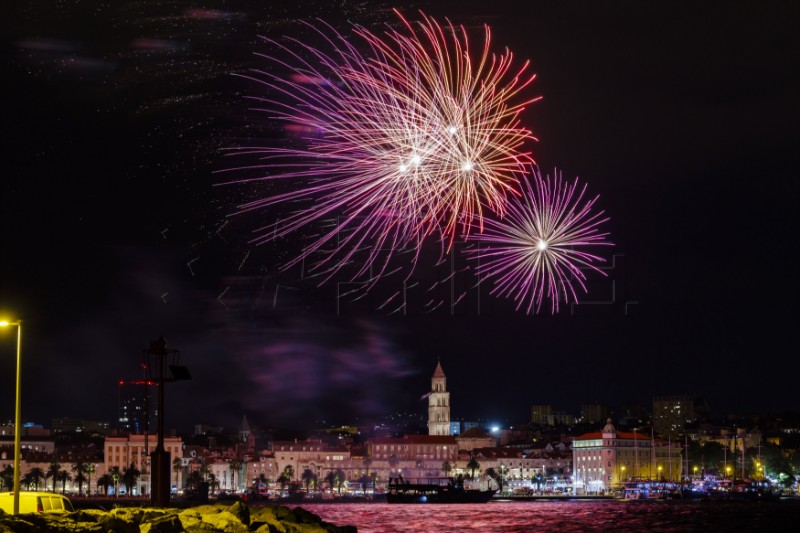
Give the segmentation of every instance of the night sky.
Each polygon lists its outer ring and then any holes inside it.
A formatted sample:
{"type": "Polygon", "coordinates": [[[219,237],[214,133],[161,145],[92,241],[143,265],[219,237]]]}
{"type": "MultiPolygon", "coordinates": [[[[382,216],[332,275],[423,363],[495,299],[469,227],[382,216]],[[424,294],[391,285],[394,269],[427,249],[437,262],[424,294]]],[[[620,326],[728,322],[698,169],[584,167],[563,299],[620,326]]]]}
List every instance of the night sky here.
{"type": "MultiPolygon", "coordinates": [[[[200,422],[235,427],[245,413],[255,425],[310,427],[328,423],[379,420],[396,411],[424,412],[429,380],[439,358],[448,377],[454,419],[526,422],[531,404],[546,403],[577,413],[581,403],[607,403],[619,414],[626,404],[650,406],[653,395],[693,394],[706,396],[715,414],[798,410],[796,345],[798,284],[794,250],[797,241],[800,8],[796,2],[524,2],[423,2],[395,5],[382,2],[150,2],[130,3],[59,2],[5,7],[2,19],[2,85],[0,309],[23,320],[24,419],[49,426],[53,416],[113,420],[117,414],[117,380],[141,378],[142,355],[149,342],[163,335],[194,379],[167,385],[167,426],[185,430],[200,422]],[[415,273],[418,292],[408,295],[404,314],[392,297],[402,280],[387,278],[366,295],[349,292],[344,277],[320,286],[298,269],[278,270],[304,236],[258,247],[248,243],[252,230],[270,220],[270,213],[228,217],[256,188],[218,187],[226,147],[281,142],[280,130],[244,98],[264,89],[234,74],[265,66],[255,54],[269,47],[256,36],[308,35],[297,21],[320,17],[345,33],[353,22],[375,30],[395,21],[392,6],[413,19],[417,10],[475,29],[488,22],[496,49],[509,48],[538,75],[530,93],[542,96],[522,117],[540,141],[530,148],[542,171],[580,177],[611,219],[608,279],[593,275],[582,305],[528,316],[491,294],[458,259],[415,273]]],[[[13,417],[14,335],[8,329],[0,337],[0,421],[13,417]]]]}

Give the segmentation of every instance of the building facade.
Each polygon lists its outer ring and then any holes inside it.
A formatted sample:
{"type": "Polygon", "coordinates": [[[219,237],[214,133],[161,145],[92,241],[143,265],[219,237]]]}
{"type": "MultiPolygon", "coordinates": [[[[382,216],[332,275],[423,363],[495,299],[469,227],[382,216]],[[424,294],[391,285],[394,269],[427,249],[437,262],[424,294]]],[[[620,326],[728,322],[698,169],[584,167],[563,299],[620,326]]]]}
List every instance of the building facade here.
{"type": "MultiPolygon", "coordinates": [[[[157,443],[157,435],[132,434],[125,437],[106,437],[104,444],[104,464],[106,472],[112,472],[116,466],[121,473],[133,464],[140,473],[137,485],[134,489],[134,495],[146,495],[150,493],[150,454],[155,450],[157,443]]],[[[177,473],[171,470],[174,459],[182,457],[183,443],[181,437],[164,437],[164,448],[170,455],[171,485],[177,486],[177,473]]]]}
{"type": "Polygon", "coordinates": [[[535,424],[544,425],[548,425],[548,418],[546,417],[553,415],[554,411],[552,405],[543,404],[531,405],[531,423],[535,424]]]}
{"type": "Polygon", "coordinates": [[[331,446],[317,439],[295,440],[290,441],[273,441],[271,449],[273,456],[272,461],[274,465],[276,478],[286,471],[286,467],[291,467],[292,474],[292,480],[299,480],[306,469],[311,470],[319,480],[323,480],[329,471],[345,470],[349,467],[351,456],[349,448],[342,446],[331,446]]]}
{"type": "Polygon", "coordinates": [[[610,410],[607,405],[599,404],[583,404],[581,407],[581,412],[580,419],[581,423],[592,424],[602,424],[610,415],[610,410]]]}
{"type": "Polygon", "coordinates": [[[157,403],[156,398],[157,386],[155,382],[145,380],[135,381],[120,380],[118,384],[118,407],[119,411],[117,423],[120,429],[133,434],[141,434],[155,432],[157,417],[157,403]]]}
{"type": "Polygon", "coordinates": [[[666,441],[638,433],[618,432],[609,418],[601,432],[588,433],[575,438],[572,444],[573,454],[573,483],[577,494],[600,493],[614,489],[629,479],[643,479],[667,481],[678,481],[682,479],[682,451],[679,443],[666,441]]]}
{"type": "Polygon", "coordinates": [[[656,432],[662,436],[671,435],[677,435],[682,433],[686,424],[706,419],[710,414],[710,409],[707,402],[704,398],[684,395],[676,396],[661,396],[653,398],[653,426],[656,432]]]}

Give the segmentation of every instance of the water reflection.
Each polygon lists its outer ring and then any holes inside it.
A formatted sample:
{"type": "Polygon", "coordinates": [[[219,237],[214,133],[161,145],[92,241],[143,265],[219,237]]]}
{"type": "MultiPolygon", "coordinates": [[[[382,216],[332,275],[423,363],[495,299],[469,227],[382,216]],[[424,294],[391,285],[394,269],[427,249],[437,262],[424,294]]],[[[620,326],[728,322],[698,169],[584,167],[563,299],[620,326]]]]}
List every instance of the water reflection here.
{"type": "Polygon", "coordinates": [[[689,532],[694,531],[778,532],[783,531],[797,531],[800,518],[800,501],[783,501],[775,503],[753,502],[684,502],[680,501],[646,502],[607,501],[601,502],[574,501],[554,502],[501,502],[469,505],[396,505],[377,503],[306,504],[302,506],[329,522],[339,525],[355,525],[360,533],[411,532],[434,532],[438,533],[471,531],[513,533],[540,531],[572,532],[617,531],[689,532]]]}

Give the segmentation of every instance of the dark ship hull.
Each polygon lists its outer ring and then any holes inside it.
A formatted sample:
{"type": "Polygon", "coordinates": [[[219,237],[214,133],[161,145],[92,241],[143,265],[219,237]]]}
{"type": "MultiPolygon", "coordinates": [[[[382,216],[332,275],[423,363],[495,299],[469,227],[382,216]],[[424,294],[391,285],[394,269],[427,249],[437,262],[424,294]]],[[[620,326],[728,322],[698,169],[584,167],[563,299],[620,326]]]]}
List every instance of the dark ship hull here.
{"type": "Polygon", "coordinates": [[[414,504],[424,503],[437,504],[485,503],[491,500],[497,490],[479,490],[465,489],[462,484],[449,479],[437,482],[432,480],[424,483],[403,481],[402,479],[392,479],[389,484],[386,499],[387,503],[414,504]]]}

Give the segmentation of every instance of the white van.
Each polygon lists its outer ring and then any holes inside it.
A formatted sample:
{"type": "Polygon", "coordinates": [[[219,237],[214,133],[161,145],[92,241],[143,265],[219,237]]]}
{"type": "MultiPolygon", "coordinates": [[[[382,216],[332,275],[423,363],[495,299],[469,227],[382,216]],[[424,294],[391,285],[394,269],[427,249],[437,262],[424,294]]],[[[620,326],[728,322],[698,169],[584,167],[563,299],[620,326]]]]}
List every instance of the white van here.
{"type": "MultiPolygon", "coordinates": [[[[63,495],[49,492],[21,491],[19,499],[19,514],[42,512],[58,513],[73,512],[74,508],[68,498],[63,495]]],[[[0,509],[9,514],[13,514],[14,496],[14,492],[0,492],[0,509]]]]}

